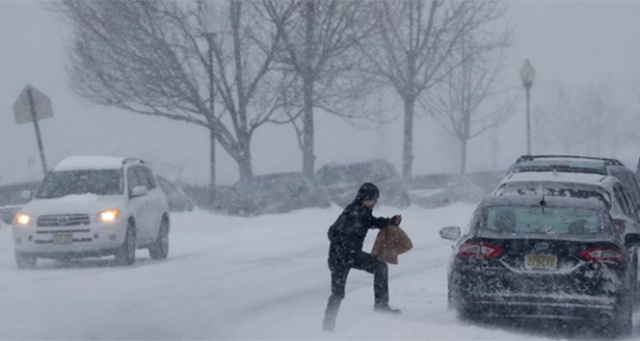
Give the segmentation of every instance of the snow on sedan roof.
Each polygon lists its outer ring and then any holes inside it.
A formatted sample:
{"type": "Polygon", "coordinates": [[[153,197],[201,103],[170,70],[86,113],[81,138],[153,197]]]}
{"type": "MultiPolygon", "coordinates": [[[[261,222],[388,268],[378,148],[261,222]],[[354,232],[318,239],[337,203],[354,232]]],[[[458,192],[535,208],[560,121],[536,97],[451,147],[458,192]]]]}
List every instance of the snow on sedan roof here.
{"type": "Polygon", "coordinates": [[[126,159],[122,157],[100,156],[72,156],[64,159],[55,166],[53,170],[58,171],[88,169],[118,169],[122,168],[123,162],[126,159]]]}

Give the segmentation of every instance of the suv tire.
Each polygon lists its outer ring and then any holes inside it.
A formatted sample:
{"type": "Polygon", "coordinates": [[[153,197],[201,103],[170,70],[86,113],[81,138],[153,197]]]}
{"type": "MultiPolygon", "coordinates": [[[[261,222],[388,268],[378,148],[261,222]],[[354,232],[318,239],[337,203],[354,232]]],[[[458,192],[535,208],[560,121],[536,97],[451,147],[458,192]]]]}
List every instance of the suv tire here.
{"type": "Polygon", "coordinates": [[[37,261],[37,257],[28,254],[22,253],[16,251],[15,256],[16,264],[19,269],[32,269],[36,267],[37,261]]]}
{"type": "Polygon", "coordinates": [[[163,218],[156,238],[149,248],[149,253],[151,258],[156,260],[163,259],[167,258],[169,249],[169,241],[168,237],[169,233],[169,224],[167,219],[163,218]]]}
{"type": "Polygon", "coordinates": [[[131,265],[135,263],[135,252],[136,248],[135,241],[135,229],[133,225],[129,222],[126,233],[125,238],[121,247],[116,251],[115,256],[115,261],[117,265],[126,266],[131,265]]]}

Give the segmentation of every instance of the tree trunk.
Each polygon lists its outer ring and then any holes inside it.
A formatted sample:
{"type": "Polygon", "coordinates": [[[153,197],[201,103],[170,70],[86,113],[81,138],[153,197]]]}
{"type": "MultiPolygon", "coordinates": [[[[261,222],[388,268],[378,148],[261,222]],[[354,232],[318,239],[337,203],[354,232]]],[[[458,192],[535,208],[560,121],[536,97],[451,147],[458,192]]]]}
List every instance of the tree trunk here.
{"type": "Polygon", "coordinates": [[[216,136],[213,129],[209,128],[210,150],[210,185],[215,188],[216,182],[216,136]]]}
{"type": "Polygon", "coordinates": [[[238,152],[235,158],[238,165],[240,180],[250,180],[253,176],[252,166],[251,147],[251,139],[252,135],[247,132],[242,132],[237,135],[238,141],[238,152]]]}
{"type": "Polygon", "coordinates": [[[209,128],[210,160],[210,180],[209,187],[210,185],[209,203],[209,207],[213,207],[213,203],[215,202],[216,198],[216,139],[216,135],[212,127],[209,128]]]}
{"type": "Polygon", "coordinates": [[[304,96],[303,134],[303,175],[312,176],[314,172],[315,155],[314,154],[314,130],[313,107],[313,81],[305,78],[303,86],[304,96]]]}
{"type": "Polygon", "coordinates": [[[468,139],[462,139],[461,141],[460,139],[461,145],[461,163],[460,174],[465,175],[466,173],[467,152],[467,149],[468,139]]]}
{"type": "Polygon", "coordinates": [[[303,99],[304,103],[303,126],[303,144],[302,148],[303,154],[303,174],[307,176],[312,176],[314,172],[315,155],[314,154],[314,137],[313,102],[315,75],[312,65],[314,54],[315,46],[313,46],[314,42],[315,20],[315,4],[313,0],[307,0],[304,5],[305,35],[305,40],[303,68],[303,99]]]}
{"type": "Polygon", "coordinates": [[[414,114],[415,98],[411,97],[403,98],[404,106],[404,123],[403,156],[402,174],[405,179],[410,179],[412,176],[413,152],[412,153],[413,145],[413,128],[414,114]]]}
{"type": "Polygon", "coordinates": [[[253,176],[251,160],[250,152],[248,151],[244,151],[244,150],[240,152],[240,156],[237,161],[239,170],[240,180],[247,180],[252,178],[253,176]]]}

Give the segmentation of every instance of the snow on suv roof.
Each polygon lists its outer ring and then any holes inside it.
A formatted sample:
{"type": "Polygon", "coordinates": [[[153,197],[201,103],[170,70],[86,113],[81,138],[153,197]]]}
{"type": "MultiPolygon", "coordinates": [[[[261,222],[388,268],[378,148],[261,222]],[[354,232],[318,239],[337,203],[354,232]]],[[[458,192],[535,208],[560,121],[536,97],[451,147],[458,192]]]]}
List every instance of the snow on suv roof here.
{"type": "Polygon", "coordinates": [[[74,170],[89,169],[121,169],[126,159],[122,157],[98,156],[72,156],[66,158],[61,161],[54,167],[54,171],[74,170]]]}
{"type": "MultiPolygon", "coordinates": [[[[596,174],[574,173],[550,172],[531,172],[529,173],[513,173],[507,176],[497,187],[493,194],[498,196],[512,191],[516,189],[526,187],[532,184],[537,184],[541,186],[548,184],[548,186],[559,186],[569,188],[576,190],[575,196],[587,198],[593,197],[601,199],[607,206],[611,204],[611,196],[613,192],[614,185],[620,182],[616,177],[596,174]]],[[[538,191],[533,189],[529,188],[529,190],[538,191]]]]}
{"type": "Polygon", "coordinates": [[[613,177],[606,175],[586,173],[575,173],[553,172],[546,171],[548,172],[526,172],[509,174],[501,183],[522,182],[567,182],[585,184],[600,184],[604,182],[608,179],[614,179],[613,177]]]}
{"type": "Polygon", "coordinates": [[[620,161],[616,159],[568,155],[523,155],[517,159],[516,163],[512,167],[511,172],[543,172],[556,170],[560,172],[581,173],[592,173],[604,175],[609,175],[608,166],[624,166],[620,161]]]}

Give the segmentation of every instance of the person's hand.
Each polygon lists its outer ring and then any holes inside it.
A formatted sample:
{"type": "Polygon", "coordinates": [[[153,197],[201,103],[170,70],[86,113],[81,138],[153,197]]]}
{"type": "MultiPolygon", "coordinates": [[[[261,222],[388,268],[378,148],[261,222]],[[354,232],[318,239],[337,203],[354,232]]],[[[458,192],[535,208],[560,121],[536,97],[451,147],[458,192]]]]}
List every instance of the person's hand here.
{"type": "Polygon", "coordinates": [[[399,215],[394,215],[391,219],[391,223],[396,226],[399,226],[402,220],[402,216],[398,214],[399,215]]]}

